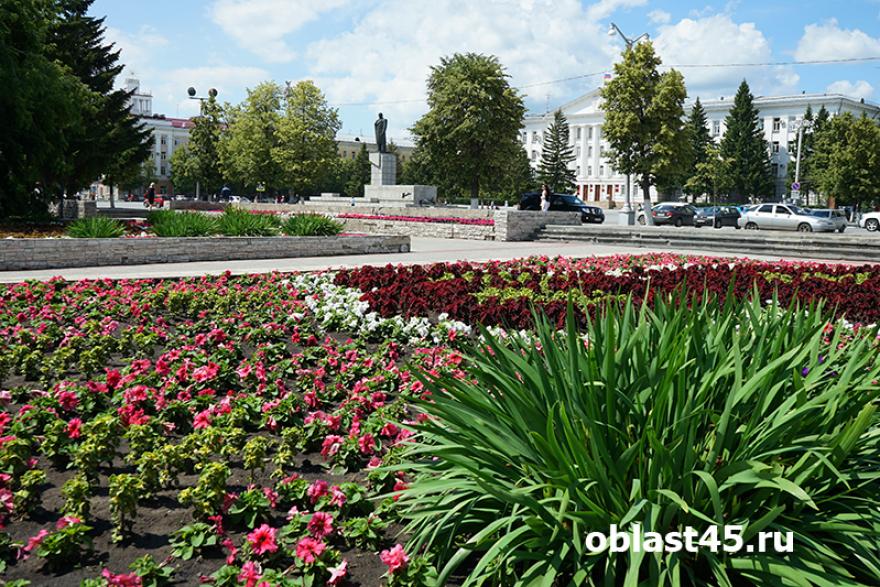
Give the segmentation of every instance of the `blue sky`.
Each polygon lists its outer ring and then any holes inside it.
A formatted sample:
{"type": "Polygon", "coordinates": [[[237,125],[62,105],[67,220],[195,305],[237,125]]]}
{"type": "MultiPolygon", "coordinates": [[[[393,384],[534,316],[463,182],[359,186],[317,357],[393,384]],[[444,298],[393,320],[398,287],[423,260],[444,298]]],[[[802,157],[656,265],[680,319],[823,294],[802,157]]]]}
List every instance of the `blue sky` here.
{"type": "MultiPolygon", "coordinates": [[[[629,35],[649,33],[666,65],[792,62],[880,57],[880,0],[734,0],[726,2],[623,0],[95,0],[93,14],[107,16],[108,38],[119,45],[128,68],[154,96],[154,110],[170,116],[191,116],[198,105],[186,99],[186,88],[193,85],[202,92],[216,86],[223,101],[239,102],[259,81],[312,79],[324,90],[329,102],[339,108],[345,135],[367,134],[379,110],[389,118],[392,137],[405,142],[408,128],[424,111],[424,83],[430,68],[441,56],[464,51],[496,54],[508,69],[514,86],[523,87],[530,110],[542,112],[597,87],[621,48],[621,41],[606,34],[612,20],[629,35]],[[599,75],[564,82],[544,83],[594,73],[599,75]]],[[[758,95],[839,92],[876,101],[880,96],[880,60],[850,64],[683,68],[690,97],[714,98],[731,94],[744,76],[758,95]]]]}

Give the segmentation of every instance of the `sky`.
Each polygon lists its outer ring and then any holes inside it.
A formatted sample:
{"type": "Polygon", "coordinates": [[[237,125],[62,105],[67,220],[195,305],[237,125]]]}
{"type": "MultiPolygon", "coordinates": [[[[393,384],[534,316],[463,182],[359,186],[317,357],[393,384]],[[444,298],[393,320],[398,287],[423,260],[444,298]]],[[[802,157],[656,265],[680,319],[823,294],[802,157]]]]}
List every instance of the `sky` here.
{"type": "Polygon", "coordinates": [[[425,80],[440,58],[460,51],[496,55],[509,73],[512,84],[521,90],[531,113],[543,113],[598,87],[624,47],[621,38],[607,34],[612,21],[631,38],[648,33],[665,65],[676,66],[684,73],[690,99],[731,96],[744,77],[755,95],[842,93],[871,101],[880,100],[880,0],[732,0],[725,2],[625,0],[95,0],[91,13],[106,17],[106,38],[120,47],[127,74],[135,76],[154,97],[154,112],[182,118],[197,114],[198,102],[187,99],[187,87],[194,86],[202,96],[215,87],[221,101],[238,103],[246,97],[248,89],[265,80],[285,81],[314,80],[343,121],[342,135],[371,137],[373,119],[380,110],[389,120],[389,136],[403,144],[409,137],[408,129],[425,111],[425,80]],[[792,61],[863,60],[831,64],[792,64],[792,61]],[[729,64],[776,64],[733,67],[729,64]]]}

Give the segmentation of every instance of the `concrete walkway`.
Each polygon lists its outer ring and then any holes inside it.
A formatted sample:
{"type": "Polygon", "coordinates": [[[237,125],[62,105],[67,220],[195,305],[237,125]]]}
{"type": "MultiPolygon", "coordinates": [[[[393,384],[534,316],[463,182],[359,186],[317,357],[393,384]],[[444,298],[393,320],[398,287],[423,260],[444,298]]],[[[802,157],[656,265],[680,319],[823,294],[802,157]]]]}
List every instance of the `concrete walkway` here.
{"type": "MultiPolygon", "coordinates": [[[[29,279],[44,280],[58,276],[69,280],[109,278],[120,279],[184,277],[219,274],[228,270],[235,274],[301,271],[354,267],[366,265],[405,264],[420,264],[437,262],[506,260],[537,255],[583,257],[623,254],[642,254],[667,250],[662,248],[651,249],[609,244],[603,245],[581,242],[506,242],[439,239],[413,237],[412,251],[408,253],[284,259],[153,264],[148,265],[112,266],[45,270],[0,272],[0,283],[18,282],[29,279]]],[[[780,257],[724,253],[716,251],[668,250],[675,253],[714,256],[733,256],[777,261],[780,257]]]]}

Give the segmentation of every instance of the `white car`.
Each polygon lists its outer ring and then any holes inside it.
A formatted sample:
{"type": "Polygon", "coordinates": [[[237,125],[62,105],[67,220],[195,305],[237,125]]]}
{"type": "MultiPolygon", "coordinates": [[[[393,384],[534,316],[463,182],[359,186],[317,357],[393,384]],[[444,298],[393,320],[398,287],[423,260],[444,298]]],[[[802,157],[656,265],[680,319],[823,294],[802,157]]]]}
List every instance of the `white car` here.
{"type": "Polygon", "coordinates": [[[790,204],[778,204],[766,203],[750,210],[740,217],[738,221],[740,227],[751,230],[765,229],[776,230],[795,230],[799,232],[831,232],[839,230],[831,219],[822,218],[812,215],[806,210],[790,204]]]}
{"type": "Polygon", "coordinates": [[[880,212],[871,212],[869,213],[863,214],[859,221],[859,226],[873,232],[880,230],[880,212]]]}

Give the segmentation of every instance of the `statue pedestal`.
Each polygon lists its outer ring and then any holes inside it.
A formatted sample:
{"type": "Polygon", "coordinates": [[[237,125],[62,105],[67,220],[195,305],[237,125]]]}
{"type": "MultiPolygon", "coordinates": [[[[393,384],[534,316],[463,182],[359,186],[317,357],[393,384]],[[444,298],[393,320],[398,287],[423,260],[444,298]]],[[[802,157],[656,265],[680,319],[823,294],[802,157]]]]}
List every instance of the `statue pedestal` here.
{"type": "Polygon", "coordinates": [[[371,186],[388,186],[396,184],[397,166],[397,160],[395,155],[391,153],[370,153],[369,157],[371,164],[371,186]]]}
{"type": "Polygon", "coordinates": [[[410,185],[366,185],[364,189],[364,199],[382,206],[397,207],[418,206],[436,204],[437,190],[436,186],[410,185]]]}

